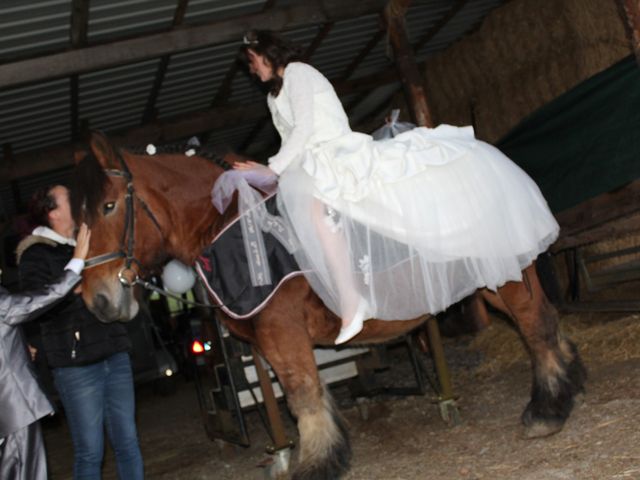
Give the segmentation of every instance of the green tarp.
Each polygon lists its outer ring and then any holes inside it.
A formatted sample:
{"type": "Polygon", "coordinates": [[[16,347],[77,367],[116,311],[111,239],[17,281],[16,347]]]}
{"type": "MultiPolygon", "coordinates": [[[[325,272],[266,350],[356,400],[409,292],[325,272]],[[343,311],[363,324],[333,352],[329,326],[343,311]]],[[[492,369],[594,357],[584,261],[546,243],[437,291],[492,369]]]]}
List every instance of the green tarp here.
{"type": "Polygon", "coordinates": [[[588,79],[544,106],[526,118],[495,145],[526,171],[539,185],[552,210],[558,212],[603,193],[608,192],[640,177],[640,71],[634,57],[630,56],[602,72],[588,79]]]}

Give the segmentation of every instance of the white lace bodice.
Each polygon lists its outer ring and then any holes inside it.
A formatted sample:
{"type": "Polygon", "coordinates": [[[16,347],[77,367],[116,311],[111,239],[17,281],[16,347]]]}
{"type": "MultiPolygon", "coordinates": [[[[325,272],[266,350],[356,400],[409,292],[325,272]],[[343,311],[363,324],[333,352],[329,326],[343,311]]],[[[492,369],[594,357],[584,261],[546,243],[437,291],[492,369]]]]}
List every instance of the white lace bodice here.
{"type": "Polygon", "coordinates": [[[281,137],[281,147],[278,153],[269,159],[269,165],[278,175],[283,171],[307,149],[351,132],[346,114],[330,82],[318,71],[310,65],[299,62],[293,62],[286,66],[283,76],[283,85],[278,97],[269,95],[267,100],[274,124],[281,137]]]}

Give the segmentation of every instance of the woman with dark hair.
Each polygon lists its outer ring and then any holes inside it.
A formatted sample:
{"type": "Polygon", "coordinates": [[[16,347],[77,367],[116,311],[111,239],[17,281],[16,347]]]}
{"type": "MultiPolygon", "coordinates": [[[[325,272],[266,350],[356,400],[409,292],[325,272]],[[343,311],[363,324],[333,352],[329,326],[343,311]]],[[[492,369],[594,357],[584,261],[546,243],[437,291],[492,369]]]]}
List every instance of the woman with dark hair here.
{"type": "Polygon", "coordinates": [[[270,31],[251,31],[244,37],[241,51],[251,73],[271,87],[267,100],[274,124],[282,139],[280,150],[268,160],[268,167],[254,162],[235,163],[234,168],[245,174],[249,183],[278,183],[278,209],[296,233],[300,246],[295,255],[312,287],[330,309],[342,318],[343,324],[336,343],[347,341],[361,331],[364,319],[407,320],[428,313],[436,314],[482,286],[494,290],[509,281],[521,281],[523,270],[557,238],[559,228],[536,184],[518,167],[495,148],[474,138],[473,128],[441,125],[436,128],[415,128],[388,140],[375,141],[368,135],[351,131],[345,111],[329,81],[313,67],[300,61],[299,50],[282,37],[270,31]]]}
{"type": "MultiPolygon", "coordinates": [[[[42,341],[42,351],[51,370],[55,386],[64,408],[74,450],[73,479],[100,479],[103,460],[105,431],[113,449],[119,479],[136,480],[144,478],[144,471],[135,422],[135,397],[130,355],[131,343],[125,326],[118,322],[104,324],[89,311],[79,293],[74,291],[42,315],[38,323],[42,341]]],[[[75,244],[75,223],[71,214],[68,189],[64,185],[46,186],[36,192],[31,203],[33,220],[40,223],[29,236],[22,240],[17,249],[20,284],[24,288],[42,287],[61,275],[64,265],[70,260],[75,244]]]]}

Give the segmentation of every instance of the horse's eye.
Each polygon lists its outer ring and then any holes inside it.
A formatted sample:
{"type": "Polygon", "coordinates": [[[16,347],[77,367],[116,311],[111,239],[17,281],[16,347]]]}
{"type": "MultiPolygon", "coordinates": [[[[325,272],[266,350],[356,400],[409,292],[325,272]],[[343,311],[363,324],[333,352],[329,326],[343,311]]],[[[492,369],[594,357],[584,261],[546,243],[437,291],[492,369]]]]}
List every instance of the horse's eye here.
{"type": "Polygon", "coordinates": [[[115,207],[115,202],[108,202],[103,205],[103,214],[106,215],[112,212],[115,207]]]}

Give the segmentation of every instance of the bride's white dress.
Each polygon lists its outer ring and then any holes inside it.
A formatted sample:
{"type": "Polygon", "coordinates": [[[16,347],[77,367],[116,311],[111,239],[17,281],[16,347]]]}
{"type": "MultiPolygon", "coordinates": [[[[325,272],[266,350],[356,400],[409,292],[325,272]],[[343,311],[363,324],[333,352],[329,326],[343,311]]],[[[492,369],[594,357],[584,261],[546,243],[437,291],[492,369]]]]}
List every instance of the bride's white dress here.
{"type": "Polygon", "coordinates": [[[387,140],[375,141],[368,135],[351,131],[346,114],[330,83],[315,68],[303,63],[291,63],[285,68],[282,89],[277,97],[269,96],[268,101],[274,124],[282,139],[281,149],[268,163],[280,175],[278,196],[280,211],[295,231],[300,246],[295,256],[312,286],[331,310],[342,316],[354,303],[345,296],[357,295],[368,299],[371,316],[381,319],[410,319],[426,312],[437,313],[480,287],[495,289],[509,281],[521,279],[521,271],[557,238],[559,228],[536,184],[516,165],[494,147],[475,139],[472,128],[443,125],[433,129],[417,128],[387,140]]]}

